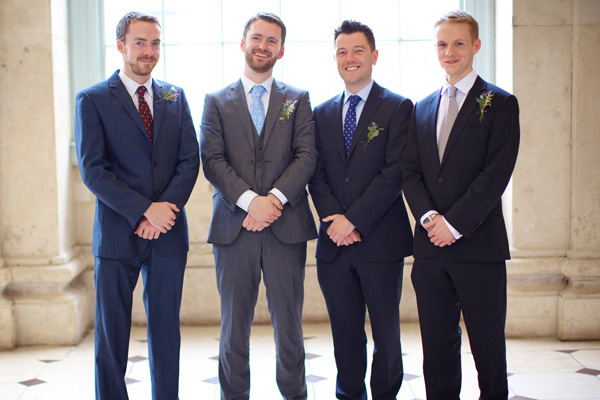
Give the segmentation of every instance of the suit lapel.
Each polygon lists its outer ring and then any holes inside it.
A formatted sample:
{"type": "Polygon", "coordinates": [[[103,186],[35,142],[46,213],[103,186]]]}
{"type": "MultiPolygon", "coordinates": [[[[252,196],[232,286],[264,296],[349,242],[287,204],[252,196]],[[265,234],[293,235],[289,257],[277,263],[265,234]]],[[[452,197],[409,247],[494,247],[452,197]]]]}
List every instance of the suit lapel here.
{"type": "Polygon", "coordinates": [[[440,102],[440,91],[438,91],[428,99],[427,110],[426,128],[425,139],[428,144],[427,148],[433,149],[432,153],[436,154],[434,158],[435,158],[439,164],[439,160],[437,140],[437,124],[438,114],[440,102]]]}
{"type": "Polygon", "coordinates": [[[255,144],[254,137],[253,123],[251,119],[246,98],[241,80],[238,80],[230,86],[230,89],[228,95],[230,100],[234,106],[239,118],[241,126],[241,129],[243,129],[251,147],[254,151],[255,144]]]}
{"type": "Polygon", "coordinates": [[[372,121],[372,117],[380,105],[383,94],[383,90],[378,84],[374,82],[366,102],[364,106],[357,124],[352,140],[348,155],[348,159],[350,157],[363,136],[367,135],[367,129],[371,122],[378,122],[376,121],[372,121]]]}
{"type": "Polygon", "coordinates": [[[112,94],[115,96],[138,127],[143,135],[149,140],[148,134],[143,121],[138,111],[133,102],[132,98],[121,81],[117,71],[109,79],[109,84],[112,90],[112,94]]]}
{"type": "Polygon", "coordinates": [[[275,129],[275,123],[279,120],[285,100],[286,89],[284,84],[273,79],[269,100],[268,111],[267,109],[263,133],[264,137],[263,140],[263,146],[266,146],[272,131],[275,129]]]}
{"type": "Polygon", "coordinates": [[[330,121],[333,125],[332,129],[326,129],[329,127],[323,127],[325,128],[320,134],[329,134],[333,133],[333,140],[336,148],[341,159],[346,162],[347,157],[345,151],[343,132],[342,113],[343,109],[344,97],[343,93],[336,97],[330,105],[331,109],[328,111],[331,116],[330,121]]]}
{"type": "Polygon", "coordinates": [[[466,123],[477,110],[478,104],[475,100],[486,87],[486,83],[478,76],[473,86],[467,95],[459,112],[453,126],[449,136],[442,160],[442,165],[443,165],[448,155],[451,151],[466,123]]]}
{"type": "Polygon", "coordinates": [[[162,97],[161,92],[163,88],[162,84],[155,79],[153,79],[153,85],[152,83],[153,91],[153,102],[154,100],[153,109],[153,140],[155,143],[158,138],[162,121],[166,105],[166,101],[161,101],[157,103],[157,100],[162,97]]]}

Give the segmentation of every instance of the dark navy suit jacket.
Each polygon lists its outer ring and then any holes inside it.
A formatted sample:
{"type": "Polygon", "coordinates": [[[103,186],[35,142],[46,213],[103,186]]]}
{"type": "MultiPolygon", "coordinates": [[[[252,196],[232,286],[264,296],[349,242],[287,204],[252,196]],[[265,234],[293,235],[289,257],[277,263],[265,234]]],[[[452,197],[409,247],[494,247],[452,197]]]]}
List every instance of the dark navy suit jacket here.
{"type": "MultiPolygon", "coordinates": [[[[327,101],[315,108],[314,114],[319,154],[317,170],[309,183],[309,189],[316,209],[321,219],[334,214],[344,214],[360,233],[362,241],[354,244],[361,258],[370,262],[398,260],[412,254],[412,234],[407,212],[401,193],[401,160],[413,105],[410,100],[391,92],[374,82],[357,124],[349,152],[346,157],[342,128],[342,112],[344,97],[343,93],[327,101]],[[383,130],[367,144],[370,125],[374,122],[383,130]]],[[[340,249],[329,237],[326,232],[330,224],[321,222],[316,254],[317,259],[332,263],[340,249]]]]}
{"type": "Polygon", "coordinates": [[[141,255],[149,242],[139,237],[133,233],[151,202],[171,202],[181,210],[172,229],[152,242],[158,253],[164,256],[185,253],[189,248],[187,223],[184,207],[191,193],[199,171],[199,152],[198,143],[185,94],[181,88],[175,87],[179,94],[175,101],[155,101],[162,97],[161,91],[170,89],[172,85],[153,78],[154,116],[153,144],[150,140],[142,120],[129,94],[120,80],[117,71],[108,79],[78,93],[76,100],[75,137],[78,160],[83,181],[97,198],[93,235],[93,255],[110,258],[133,258],[141,255]]]}
{"type": "Polygon", "coordinates": [[[501,197],[510,179],[516,162],[520,137],[518,101],[514,96],[478,77],[460,109],[449,137],[441,163],[438,154],[436,134],[437,115],[440,101],[440,90],[436,91],[415,105],[403,161],[404,193],[416,220],[414,257],[419,258],[433,257],[440,249],[430,242],[426,231],[418,222],[423,215],[430,210],[436,210],[443,215],[452,226],[464,236],[446,249],[450,256],[463,261],[482,262],[502,261],[510,258],[508,239],[502,210],[501,197]],[[493,95],[491,105],[487,107],[482,122],[480,108],[476,100],[483,93],[490,90],[493,95]]]}

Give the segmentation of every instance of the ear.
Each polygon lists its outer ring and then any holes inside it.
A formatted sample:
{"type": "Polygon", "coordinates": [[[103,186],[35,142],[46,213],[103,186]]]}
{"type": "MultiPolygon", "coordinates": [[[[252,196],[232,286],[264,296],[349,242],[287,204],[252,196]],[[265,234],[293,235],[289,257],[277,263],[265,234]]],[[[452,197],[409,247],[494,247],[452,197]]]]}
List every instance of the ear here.
{"type": "Polygon", "coordinates": [[[378,58],[378,50],[374,50],[373,52],[372,65],[376,65],[378,58]]]}
{"type": "Polygon", "coordinates": [[[283,57],[284,53],[284,46],[282,46],[278,55],[277,59],[281,59],[283,57]]]}
{"type": "Polygon", "coordinates": [[[242,49],[242,52],[245,52],[245,42],[243,37],[241,40],[240,47],[241,51],[242,49]]]}
{"type": "Polygon", "coordinates": [[[120,53],[125,54],[125,47],[124,49],[125,44],[121,40],[117,40],[117,48],[120,53]]]}
{"type": "Polygon", "coordinates": [[[477,39],[474,44],[474,54],[478,53],[481,48],[481,40],[479,39],[477,39]]]}

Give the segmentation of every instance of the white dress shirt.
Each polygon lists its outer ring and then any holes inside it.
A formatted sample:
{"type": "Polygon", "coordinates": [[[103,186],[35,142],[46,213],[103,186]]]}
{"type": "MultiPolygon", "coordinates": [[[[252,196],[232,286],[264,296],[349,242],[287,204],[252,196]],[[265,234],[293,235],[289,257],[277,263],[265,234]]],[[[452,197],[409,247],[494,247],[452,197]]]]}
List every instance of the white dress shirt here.
{"type": "MultiPolygon", "coordinates": [[[[265,81],[261,83],[256,83],[244,75],[242,75],[241,80],[246,97],[246,101],[248,108],[248,110],[251,114],[252,94],[251,89],[256,85],[261,85],[266,89],[261,98],[264,106],[265,113],[265,117],[268,109],[270,97],[273,81],[273,77],[271,76],[265,81]]],[[[252,190],[249,189],[242,194],[236,201],[236,205],[248,213],[248,208],[251,202],[258,194],[252,190]]],[[[273,194],[281,201],[282,205],[286,204],[288,201],[286,196],[281,191],[276,188],[272,188],[269,193],[273,194]]]]}
{"type": "Polygon", "coordinates": [[[373,80],[367,85],[357,93],[352,93],[345,89],[344,92],[344,101],[342,113],[342,127],[346,119],[345,118],[349,107],[349,99],[351,95],[358,95],[361,99],[356,107],[356,120],[358,124],[358,122],[366,101],[372,88],[373,84],[373,80]]]}
{"type": "Polygon", "coordinates": [[[137,94],[137,90],[139,86],[145,86],[147,90],[144,96],[145,100],[149,107],[151,115],[153,116],[153,98],[152,81],[152,77],[148,79],[145,83],[141,85],[129,77],[121,69],[119,72],[119,76],[127,91],[131,96],[135,106],[139,112],[139,99],[137,94]]]}
{"type": "MultiPolygon", "coordinates": [[[[456,95],[456,99],[459,113],[467,95],[473,86],[477,78],[477,73],[473,70],[467,75],[453,86],[457,88],[456,95]]],[[[439,108],[436,128],[436,136],[438,140],[445,115],[445,112],[441,112],[441,110],[447,110],[449,98],[448,95],[448,89],[451,85],[445,80],[440,93],[441,98],[439,108]]],[[[461,238],[463,234],[459,233],[444,217],[444,221],[456,240],[461,238]]],[[[420,220],[421,226],[426,217],[434,213],[439,213],[435,210],[430,210],[421,217],[420,220]]]]}

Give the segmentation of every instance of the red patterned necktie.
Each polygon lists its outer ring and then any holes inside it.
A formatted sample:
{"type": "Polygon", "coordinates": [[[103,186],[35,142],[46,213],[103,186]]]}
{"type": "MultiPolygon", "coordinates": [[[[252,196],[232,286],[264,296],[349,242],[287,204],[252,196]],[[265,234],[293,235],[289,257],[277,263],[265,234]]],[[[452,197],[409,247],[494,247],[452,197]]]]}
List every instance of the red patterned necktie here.
{"type": "Polygon", "coordinates": [[[150,141],[152,142],[153,134],[153,121],[151,113],[148,105],[144,97],[145,93],[147,90],[145,86],[139,86],[136,92],[137,92],[139,100],[139,113],[142,118],[147,131],[149,136],[150,141]]]}

